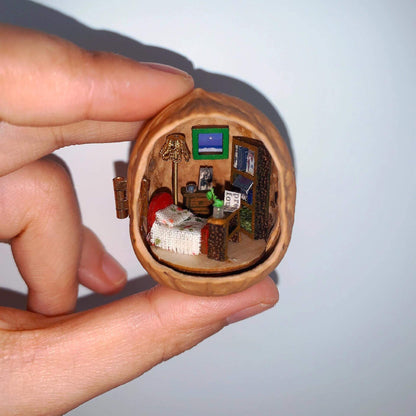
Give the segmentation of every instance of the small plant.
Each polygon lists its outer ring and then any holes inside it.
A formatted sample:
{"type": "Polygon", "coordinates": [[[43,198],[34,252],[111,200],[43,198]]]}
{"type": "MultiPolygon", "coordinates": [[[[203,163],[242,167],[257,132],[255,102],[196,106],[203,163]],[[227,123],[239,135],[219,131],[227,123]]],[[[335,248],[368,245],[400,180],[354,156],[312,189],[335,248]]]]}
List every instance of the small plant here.
{"type": "Polygon", "coordinates": [[[213,189],[210,189],[206,194],[206,196],[208,199],[213,201],[213,206],[216,207],[220,208],[221,207],[224,205],[224,201],[217,198],[213,189]]]}

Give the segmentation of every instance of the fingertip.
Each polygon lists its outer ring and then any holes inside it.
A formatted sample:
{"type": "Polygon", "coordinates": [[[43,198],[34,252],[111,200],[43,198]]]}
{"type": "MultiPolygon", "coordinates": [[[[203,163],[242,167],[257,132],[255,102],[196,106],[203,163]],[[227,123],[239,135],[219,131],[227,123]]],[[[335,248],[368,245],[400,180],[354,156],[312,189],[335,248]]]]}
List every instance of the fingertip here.
{"type": "Polygon", "coordinates": [[[125,285],[127,281],[127,276],[126,272],[118,262],[107,253],[102,256],[101,260],[93,257],[88,264],[85,264],[79,268],[78,275],[79,282],[86,287],[100,294],[111,294],[119,292],[125,285]]]}
{"type": "MultiPolygon", "coordinates": [[[[127,272],[116,259],[109,254],[110,253],[105,252],[102,257],[101,263],[101,267],[105,277],[112,286],[113,284],[113,290],[118,291],[122,289],[125,285],[127,281],[127,272]]],[[[111,290],[110,286],[108,290],[111,290]]]]}
{"type": "Polygon", "coordinates": [[[169,65],[152,62],[141,62],[141,64],[150,68],[154,70],[161,71],[165,73],[171,74],[179,76],[182,76],[185,82],[185,84],[189,84],[194,85],[194,81],[191,75],[188,73],[178,68],[169,65]]]}
{"type": "Polygon", "coordinates": [[[279,293],[277,287],[274,282],[270,277],[266,277],[265,279],[243,292],[243,296],[246,296],[250,301],[246,301],[244,306],[227,316],[226,321],[227,324],[235,323],[249,318],[265,311],[275,306],[279,299],[279,293]]]}
{"type": "Polygon", "coordinates": [[[78,278],[80,283],[92,290],[98,293],[105,294],[111,294],[120,291],[125,285],[127,281],[127,275],[126,271],[117,260],[112,257],[106,250],[96,235],[89,229],[84,226],[84,234],[80,264],[78,272],[78,278]]]}
{"type": "Polygon", "coordinates": [[[279,293],[275,283],[270,277],[267,277],[244,291],[224,296],[198,296],[182,293],[166,287],[158,286],[147,292],[146,297],[151,300],[151,304],[157,309],[157,316],[165,321],[170,321],[165,327],[175,327],[179,321],[181,325],[188,325],[192,327],[208,326],[212,324],[223,326],[246,319],[257,314],[273,307],[278,301],[279,297],[279,293]]]}
{"type": "Polygon", "coordinates": [[[83,109],[83,115],[85,119],[104,120],[131,121],[144,120],[153,116],[173,101],[189,93],[194,87],[193,78],[187,73],[177,68],[167,65],[157,63],[137,62],[118,55],[100,52],[91,54],[91,61],[86,65],[91,76],[86,77],[83,106],[79,107],[83,109]],[[93,80],[93,94],[85,92],[91,91],[91,80],[93,80]]]}
{"type": "Polygon", "coordinates": [[[273,279],[269,276],[268,276],[259,283],[261,292],[267,301],[270,303],[276,304],[279,300],[279,292],[276,284],[273,279]]]}

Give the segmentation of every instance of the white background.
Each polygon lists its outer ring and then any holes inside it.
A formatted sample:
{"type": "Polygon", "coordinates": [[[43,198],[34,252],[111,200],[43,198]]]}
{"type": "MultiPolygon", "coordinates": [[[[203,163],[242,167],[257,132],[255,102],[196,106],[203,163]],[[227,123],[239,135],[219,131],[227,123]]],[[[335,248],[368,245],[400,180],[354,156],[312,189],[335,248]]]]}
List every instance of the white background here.
{"type": "MultiPolygon", "coordinates": [[[[68,414],[72,416],[101,415],[237,415],[241,416],[296,415],[412,415],[416,404],[415,315],[416,263],[414,253],[416,227],[415,168],[416,3],[411,1],[305,1],[190,1],[68,0],[36,2],[0,0],[0,20],[48,31],[67,38],[83,46],[112,50],[145,60],[157,60],[184,68],[212,90],[236,93],[284,122],[295,161],[298,191],[295,226],[289,251],[277,270],[281,300],[275,309],[230,327],[190,351],[159,366],[138,379],[93,400],[68,414]]],[[[67,148],[58,152],[71,169],[85,223],[99,235],[110,252],[127,268],[131,284],[123,295],[151,284],[142,267],[135,258],[128,234],[128,222],[115,220],[112,187],[115,161],[127,161],[129,144],[108,144],[67,148]]],[[[1,286],[10,289],[0,297],[5,304],[20,303],[25,289],[16,270],[7,245],[0,246],[1,286]]],[[[83,289],[80,307],[88,307],[103,301],[83,289]]]]}

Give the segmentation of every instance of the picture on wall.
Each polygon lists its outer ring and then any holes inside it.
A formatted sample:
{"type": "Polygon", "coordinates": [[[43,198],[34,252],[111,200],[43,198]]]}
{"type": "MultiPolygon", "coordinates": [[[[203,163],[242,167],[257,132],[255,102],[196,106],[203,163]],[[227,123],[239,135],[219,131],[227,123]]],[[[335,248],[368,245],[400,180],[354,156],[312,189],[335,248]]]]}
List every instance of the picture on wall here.
{"type": "Polygon", "coordinates": [[[212,188],[213,172],[213,167],[211,166],[200,166],[199,179],[199,190],[202,191],[207,191],[211,189],[212,188]]]}
{"type": "Polygon", "coordinates": [[[228,126],[196,126],[192,128],[192,137],[193,159],[197,160],[206,159],[228,159],[229,147],[229,130],[228,126]]]}
{"type": "Polygon", "coordinates": [[[222,133],[200,133],[199,137],[198,142],[199,149],[198,150],[200,154],[221,154],[223,150],[223,137],[222,133]]]}

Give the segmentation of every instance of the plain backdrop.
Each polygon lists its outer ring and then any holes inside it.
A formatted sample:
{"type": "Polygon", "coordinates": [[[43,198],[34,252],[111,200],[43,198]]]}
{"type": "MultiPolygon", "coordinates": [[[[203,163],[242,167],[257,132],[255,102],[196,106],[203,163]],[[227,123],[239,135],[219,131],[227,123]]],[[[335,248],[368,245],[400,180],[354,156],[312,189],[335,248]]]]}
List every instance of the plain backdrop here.
{"type": "MultiPolygon", "coordinates": [[[[180,67],[194,75],[199,87],[235,94],[259,107],[276,123],[289,143],[295,161],[298,190],[295,225],[290,249],[276,271],[281,298],[277,308],[230,327],[186,353],[163,364],[139,378],[69,412],[70,416],[117,415],[283,416],[302,415],[414,415],[416,403],[415,316],[416,263],[414,253],[416,228],[415,167],[416,3],[412,1],[361,0],[271,1],[197,1],[62,0],[37,2],[0,0],[0,21],[31,27],[59,35],[89,49],[111,50],[141,60],[162,62],[180,67]]],[[[128,270],[129,284],[120,297],[151,286],[152,282],[135,257],[128,234],[128,221],[116,221],[111,180],[115,173],[115,162],[128,162],[129,143],[69,147],[56,153],[70,168],[85,223],[99,235],[108,249],[128,270]]],[[[0,245],[0,300],[3,305],[24,307],[25,288],[16,269],[8,245],[0,245]]],[[[84,309],[109,301],[82,288],[79,309],[84,309]]]]}

